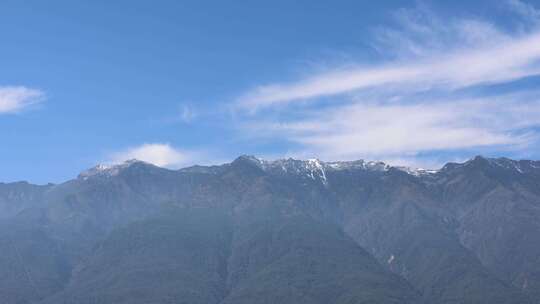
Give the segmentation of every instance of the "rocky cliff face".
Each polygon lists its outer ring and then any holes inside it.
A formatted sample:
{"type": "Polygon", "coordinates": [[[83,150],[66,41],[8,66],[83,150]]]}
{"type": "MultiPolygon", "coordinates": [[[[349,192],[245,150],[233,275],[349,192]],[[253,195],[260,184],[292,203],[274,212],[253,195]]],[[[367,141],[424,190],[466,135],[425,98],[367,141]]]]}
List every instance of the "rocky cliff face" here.
{"type": "Polygon", "coordinates": [[[0,244],[3,254],[0,258],[0,302],[8,303],[434,303],[538,303],[540,299],[540,162],[477,158],[461,164],[451,163],[436,171],[394,167],[378,162],[330,162],[292,160],[266,161],[243,155],[230,164],[208,167],[199,166],[173,171],[134,161],[113,167],[99,166],[82,173],[78,178],[59,185],[35,186],[23,183],[0,185],[0,244]]]}

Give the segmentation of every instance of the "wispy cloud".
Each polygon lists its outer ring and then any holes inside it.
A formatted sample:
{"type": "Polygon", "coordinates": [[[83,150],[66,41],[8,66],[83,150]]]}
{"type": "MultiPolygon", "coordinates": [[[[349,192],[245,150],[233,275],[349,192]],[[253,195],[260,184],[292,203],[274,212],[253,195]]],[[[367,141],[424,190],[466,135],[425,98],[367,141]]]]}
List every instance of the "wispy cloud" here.
{"type": "Polygon", "coordinates": [[[0,88],[0,114],[13,113],[20,112],[20,111],[42,101],[45,95],[42,91],[21,86],[5,86],[0,88]]]}
{"type": "Polygon", "coordinates": [[[534,6],[528,3],[518,0],[508,0],[508,6],[511,10],[520,15],[520,16],[524,22],[529,23],[534,25],[540,23],[540,10],[535,8],[534,6]]]}
{"type": "Polygon", "coordinates": [[[185,125],[195,123],[202,116],[209,115],[209,111],[200,108],[193,104],[189,103],[182,103],[172,110],[168,110],[166,115],[162,117],[149,119],[149,122],[153,124],[164,124],[168,125],[173,124],[183,124],[185,125]]]}
{"type": "Polygon", "coordinates": [[[175,169],[197,164],[203,164],[208,165],[213,164],[224,163],[225,161],[210,154],[205,151],[201,150],[185,149],[173,146],[168,143],[145,143],[140,145],[131,147],[118,151],[109,154],[105,163],[110,163],[112,164],[121,163],[125,161],[135,159],[153,164],[160,167],[165,167],[175,169]]]}
{"type": "Polygon", "coordinates": [[[198,115],[194,108],[191,106],[187,105],[183,105],[181,108],[179,118],[182,122],[186,123],[190,123],[195,119],[196,119],[198,115]]]}
{"type": "MultiPolygon", "coordinates": [[[[424,8],[410,10],[401,10],[395,14],[397,26],[392,28],[377,28],[371,44],[380,52],[381,60],[375,63],[357,63],[331,69],[297,81],[259,86],[240,95],[235,104],[245,115],[244,131],[256,137],[280,138],[292,143],[296,149],[288,154],[307,155],[330,159],[368,158],[405,160],[409,163],[419,163],[417,156],[424,153],[455,151],[488,147],[495,149],[524,149],[539,138],[535,128],[540,127],[540,91],[505,93],[492,93],[490,97],[463,94],[463,89],[518,81],[526,77],[540,75],[540,28],[533,26],[526,31],[504,27],[482,19],[441,19],[434,13],[424,8]]],[[[531,24],[540,18],[538,12],[533,6],[517,0],[512,0],[508,3],[517,18],[531,24]]]]}
{"type": "Polygon", "coordinates": [[[433,58],[427,58],[419,59],[414,62],[395,62],[378,66],[358,68],[341,71],[332,71],[290,84],[275,84],[262,86],[243,95],[238,101],[241,106],[249,108],[260,108],[278,104],[284,104],[299,100],[312,99],[318,97],[342,94],[358,90],[388,85],[399,86],[408,91],[416,91],[437,88],[444,88],[455,89],[477,85],[505,82],[533,75],[540,75],[540,67],[537,62],[540,58],[540,34],[533,34],[519,39],[513,39],[507,43],[500,46],[456,51],[451,54],[433,58]]]}
{"type": "Polygon", "coordinates": [[[491,146],[508,146],[523,147],[537,137],[526,129],[532,126],[540,126],[540,99],[530,100],[528,96],[506,96],[497,98],[454,100],[431,100],[427,102],[408,104],[368,103],[355,103],[332,108],[312,110],[303,117],[277,122],[256,122],[249,124],[249,129],[259,136],[281,137],[300,145],[302,150],[310,151],[320,157],[333,159],[370,158],[397,158],[404,155],[414,155],[420,152],[453,150],[491,146]]]}
{"type": "Polygon", "coordinates": [[[180,167],[191,163],[193,157],[190,153],[174,147],[166,143],[147,143],[139,146],[131,147],[121,151],[110,154],[110,162],[115,163],[119,163],[128,160],[135,159],[147,162],[162,167],[180,167]]]}
{"type": "MultiPolygon", "coordinates": [[[[372,64],[356,64],[356,67],[337,68],[294,82],[263,85],[246,92],[239,97],[237,102],[239,106],[250,110],[294,102],[299,100],[316,101],[317,97],[338,95],[355,91],[384,86],[398,86],[404,91],[415,91],[436,88],[455,89],[472,86],[510,81],[528,76],[540,74],[540,32],[536,31],[522,34],[502,29],[489,22],[477,19],[439,20],[435,14],[427,10],[401,10],[396,15],[400,28],[377,28],[372,45],[386,55],[396,55],[394,60],[372,64]]],[[[536,17],[534,8],[516,0],[511,4],[518,8],[522,17],[529,19],[536,17]]]]}

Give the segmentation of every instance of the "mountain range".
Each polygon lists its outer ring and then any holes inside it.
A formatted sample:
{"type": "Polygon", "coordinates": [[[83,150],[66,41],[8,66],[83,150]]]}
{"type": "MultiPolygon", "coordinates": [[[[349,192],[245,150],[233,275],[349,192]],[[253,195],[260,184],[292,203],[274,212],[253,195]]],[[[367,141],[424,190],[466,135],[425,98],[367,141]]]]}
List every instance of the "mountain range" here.
{"type": "Polygon", "coordinates": [[[171,170],[134,160],[112,166],[101,165],[81,173],[77,178],[60,184],[33,185],[26,182],[0,183],[0,304],[134,304],[151,303],[220,304],[308,304],[374,303],[389,304],[507,304],[540,303],[540,161],[477,157],[463,163],[449,163],[438,170],[413,169],[366,161],[330,162],[288,159],[267,161],[251,156],[242,156],[230,163],[218,166],[195,166],[178,170],[171,170]]]}

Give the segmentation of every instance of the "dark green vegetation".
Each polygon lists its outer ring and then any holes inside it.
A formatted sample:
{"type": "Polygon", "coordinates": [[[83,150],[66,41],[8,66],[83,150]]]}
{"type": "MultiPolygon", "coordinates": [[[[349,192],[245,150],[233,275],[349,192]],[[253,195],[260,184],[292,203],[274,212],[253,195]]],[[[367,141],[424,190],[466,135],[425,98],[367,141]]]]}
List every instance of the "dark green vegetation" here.
{"type": "Polygon", "coordinates": [[[473,304],[540,303],[540,162],[477,158],[462,164],[448,164],[438,172],[410,171],[377,163],[352,162],[330,163],[290,160],[267,162],[244,156],[227,165],[210,167],[194,167],[173,171],[134,161],[111,168],[97,168],[61,185],[36,186],[25,183],[0,184],[0,304],[74,304],[211,303],[220,304],[295,303],[410,303],[473,304]]]}

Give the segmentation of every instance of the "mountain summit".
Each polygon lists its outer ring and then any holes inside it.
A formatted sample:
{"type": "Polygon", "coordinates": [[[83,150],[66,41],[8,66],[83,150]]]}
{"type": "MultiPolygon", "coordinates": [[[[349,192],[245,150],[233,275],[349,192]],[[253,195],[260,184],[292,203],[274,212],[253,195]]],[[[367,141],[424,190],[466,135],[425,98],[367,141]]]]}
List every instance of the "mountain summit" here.
{"type": "Polygon", "coordinates": [[[119,164],[108,165],[104,164],[99,164],[94,167],[84,171],[79,174],[78,178],[84,179],[89,178],[93,176],[101,176],[110,177],[115,176],[122,172],[122,171],[134,166],[137,167],[137,166],[142,167],[154,166],[154,165],[135,159],[131,159],[119,164]]]}

